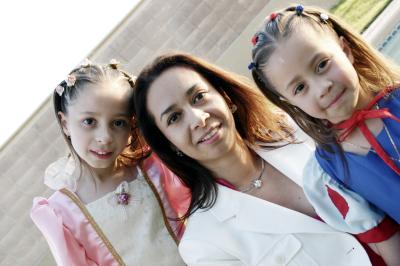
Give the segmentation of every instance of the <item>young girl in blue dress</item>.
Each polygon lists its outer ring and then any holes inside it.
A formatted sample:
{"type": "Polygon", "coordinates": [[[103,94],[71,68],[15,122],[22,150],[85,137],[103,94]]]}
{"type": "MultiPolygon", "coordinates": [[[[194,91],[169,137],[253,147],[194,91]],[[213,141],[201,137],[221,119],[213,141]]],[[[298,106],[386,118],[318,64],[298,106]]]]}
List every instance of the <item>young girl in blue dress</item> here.
{"type": "MultiPolygon", "coordinates": [[[[345,201],[340,201],[341,196],[334,191],[328,189],[321,191],[316,189],[321,182],[336,183],[340,187],[347,187],[360,195],[385,212],[399,223],[400,215],[400,87],[397,83],[400,79],[399,67],[391,63],[366,43],[361,36],[350,29],[337,18],[318,8],[305,8],[301,5],[290,7],[282,11],[272,13],[265,21],[262,27],[253,37],[252,61],[249,68],[257,85],[270,100],[288,113],[300,127],[304,131],[316,141],[315,158],[311,158],[304,172],[304,188],[311,202],[321,207],[320,212],[339,211],[345,220],[351,215],[351,211],[345,201]],[[329,211],[329,206],[335,207],[329,211]]],[[[371,234],[364,234],[365,239],[372,241],[371,234]]]]}

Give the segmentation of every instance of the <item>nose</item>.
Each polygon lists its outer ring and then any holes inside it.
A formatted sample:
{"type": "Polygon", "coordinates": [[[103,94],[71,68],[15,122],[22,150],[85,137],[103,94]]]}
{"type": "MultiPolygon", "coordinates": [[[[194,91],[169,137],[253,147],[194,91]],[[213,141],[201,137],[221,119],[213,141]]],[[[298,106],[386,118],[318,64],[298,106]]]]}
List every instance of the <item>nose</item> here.
{"type": "Polygon", "coordinates": [[[107,127],[99,127],[96,133],[96,137],[95,138],[96,142],[100,143],[101,144],[108,144],[112,142],[112,135],[109,128],[107,127]]]}
{"type": "Polygon", "coordinates": [[[198,128],[201,128],[206,126],[206,121],[210,116],[210,114],[200,109],[192,109],[191,114],[192,112],[191,121],[192,119],[191,125],[191,129],[194,130],[198,128]]]}
{"type": "Polygon", "coordinates": [[[315,85],[318,89],[319,87],[318,93],[317,95],[319,99],[322,99],[331,91],[332,87],[332,82],[328,80],[322,80],[324,81],[320,81],[316,84],[315,85]]]}

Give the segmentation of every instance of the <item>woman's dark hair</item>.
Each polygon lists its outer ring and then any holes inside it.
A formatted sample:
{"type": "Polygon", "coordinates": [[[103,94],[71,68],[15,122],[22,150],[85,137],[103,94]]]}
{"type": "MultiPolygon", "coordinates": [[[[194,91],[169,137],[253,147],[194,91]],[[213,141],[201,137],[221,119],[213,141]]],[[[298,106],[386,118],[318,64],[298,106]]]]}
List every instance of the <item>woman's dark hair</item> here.
{"type": "Polygon", "coordinates": [[[276,143],[283,142],[287,143],[292,141],[292,130],[286,123],[281,112],[274,112],[272,106],[262,94],[243,78],[223,70],[192,55],[177,52],[160,55],[154,61],[144,68],[137,78],[135,86],[135,108],[139,126],[146,141],[151,148],[160,158],[183,182],[191,190],[192,198],[188,211],[182,218],[186,218],[198,209],[206,209],[212,207],[215,202],[217,194],[216,177],[206,168],[193,159],[185,155],[181,158],[172,148],[171,144],[156,125],[153,115],[148,111],[147,102],[148,91],[154,81],[165,71],[174,67],[183,67],[195,71],[216,89],[224,98],[229,105],[234,104],[238,107],[234,114],[235,126],[241,138],[251,145],[255,145],[259,142],[263,143],[265,148],[277,148],[276,143]]]}

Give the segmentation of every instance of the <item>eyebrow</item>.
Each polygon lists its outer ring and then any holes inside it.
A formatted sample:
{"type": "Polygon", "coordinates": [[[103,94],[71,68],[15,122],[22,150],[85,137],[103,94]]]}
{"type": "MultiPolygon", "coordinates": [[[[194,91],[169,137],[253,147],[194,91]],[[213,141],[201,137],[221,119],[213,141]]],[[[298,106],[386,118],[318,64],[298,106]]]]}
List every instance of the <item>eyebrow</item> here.
{"type": "MultiPolygon", "coordinates": [[[[172,104],[163,111],[160,116],[160,121],[161,121],[163,116],[168,113],[172,111],[172,110],[176,108],[177,105],[176,104],[172,104]]],[[[186,92],[186,96],[191,96],[189,95],[193,94],[193,92],[198,86],[198,84],[196,83],[190,87],[186,92]]]]}
{"type": "MultiPolygon", "coordinates": [[[[80,114],[89,115],[97,115],[99,114],[95,112],[85,111],[80,114]]],[[[112,115],[116,117],[123,116],[129,116],[129,114],[127,113],[116,113],[118,114],[114,114],[112,115]]]]}
{"type": "MultiPolygon", "coordinates": [[[[317,53],[312,56],[311,60],[309,60],[307,66],[309,67],[314,65],[314,63],[316,60],[321,54],[322,53],[317,53]]],[[[294,82],[295,83],[299,78],[299,76],[295,76],[287,85],[285,89],[286,90],[288,90],[294,82]]]]}

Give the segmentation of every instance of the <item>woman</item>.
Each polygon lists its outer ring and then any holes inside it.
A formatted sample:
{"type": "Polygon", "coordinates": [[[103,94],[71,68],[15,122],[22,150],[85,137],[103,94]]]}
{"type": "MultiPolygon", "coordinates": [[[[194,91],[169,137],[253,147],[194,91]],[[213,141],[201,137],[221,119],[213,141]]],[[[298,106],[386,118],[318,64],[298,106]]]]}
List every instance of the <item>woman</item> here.
{"type": "MultiPolygon", "coordinates": [[[[175,172],[192,192],[191,204],[184,218],[188,218],[186,230],[179,246],[180,254],[188,265],[274,265],[279,263],[292,265],[371,265],[370,261],[363,247],[350,235],[336,231],[317,219],[315,211],[305,197],[301,187],[301,170],[307,156],[311,151],[306,144],[295,144],[294,132],[280,113],[272,111],[262,94],[231,74],[190,55],[175,53],[161,56],[143,70],[136,81],[135,107],[140,127],[148,143],[169,168],[175,172]],[[303,154],[301,159],[295,155],[303,154]]],[[[382,215],[375,213],[367,213],[373,223],[382,220],[382,215]]],[[[366,210],[366,202],[358,198],[356,209],[366,210]]]]}

